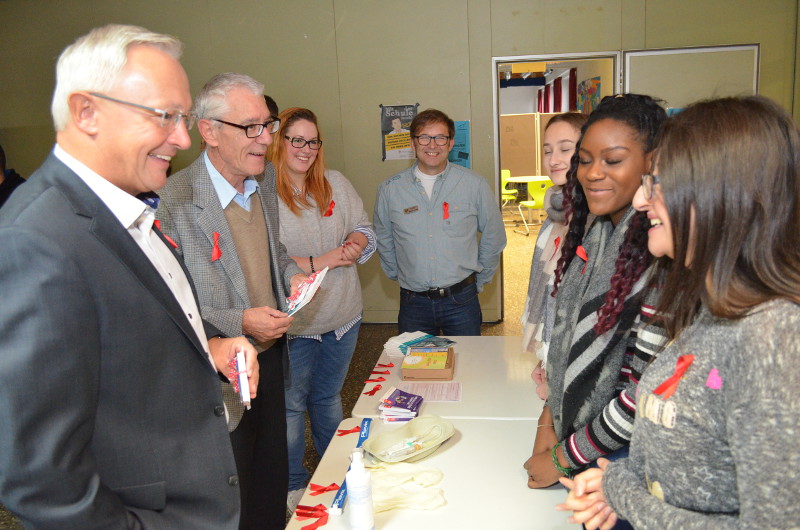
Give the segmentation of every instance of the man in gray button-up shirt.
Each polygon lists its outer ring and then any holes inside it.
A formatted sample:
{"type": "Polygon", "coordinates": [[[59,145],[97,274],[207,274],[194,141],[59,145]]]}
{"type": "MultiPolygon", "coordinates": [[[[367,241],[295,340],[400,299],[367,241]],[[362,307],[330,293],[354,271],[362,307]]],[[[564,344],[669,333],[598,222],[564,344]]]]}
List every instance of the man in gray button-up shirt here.
{"type": "Polygon", "coordinates": [[[384,181],[379,187],[374,213],[374,226],[378,239],[378,250],[383,270],[390,279],[399,281],[401,289],[400,311],[398,318],[399,332],[422,331],[436,335],[480,335],[481,311],[477,296],[496,271],[506,238],[498,202],[485,179],[472,171],[448,162],[448,156],[454,144],[454,121],[441,111],[429,109],[417,115],[411,123],[411,135],[417,161],[413,166],[384,181]]]}

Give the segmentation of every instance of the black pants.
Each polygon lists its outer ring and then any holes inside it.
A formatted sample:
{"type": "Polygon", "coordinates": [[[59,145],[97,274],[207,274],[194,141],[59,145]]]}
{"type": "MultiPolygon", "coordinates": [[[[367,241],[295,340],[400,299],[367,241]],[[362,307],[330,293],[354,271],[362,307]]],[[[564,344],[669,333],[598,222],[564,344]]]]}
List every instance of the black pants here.
{"type": "Polygon", "coordinates": [[[245,412],[240,423],[230,435],[239,476],[242,506],[239,530],[268,529],[284,529],[286,524],[286,499],[288,484],[288,457],[286,428],[282,353],[285,337],[270,348],[259,354],[260,376],[257,397],[252,402],[252,409],[245,412]]]}

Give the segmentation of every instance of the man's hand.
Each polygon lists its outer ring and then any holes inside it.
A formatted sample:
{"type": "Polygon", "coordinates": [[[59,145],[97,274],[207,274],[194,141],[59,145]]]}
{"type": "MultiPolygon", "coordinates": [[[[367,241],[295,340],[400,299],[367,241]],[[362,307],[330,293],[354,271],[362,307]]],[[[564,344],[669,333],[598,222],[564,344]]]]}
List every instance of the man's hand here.
{"type": "Polygon", "coordinates": [[[254,338],[259,342],[263,342],[281,337],[289,328],[294,318],[276,309],[266,306],[254,308],[245,309],[243,313],[243,324],[242,322],[243,333],[254,338]]]}
{"type": "Polygon", "coordinates": [[[238,351],[241,350],[245,353],[246,368],[250,390],[251,399],[255,398],[258,384],[259,374],[259,366],[257,358],[257,352],[250,342],[245,337],[225,338],[213,338],[208,341],[210,353],[214,361],[216,369],[228,379],[230,370],[229,361],[235,358],[238,351]]]}

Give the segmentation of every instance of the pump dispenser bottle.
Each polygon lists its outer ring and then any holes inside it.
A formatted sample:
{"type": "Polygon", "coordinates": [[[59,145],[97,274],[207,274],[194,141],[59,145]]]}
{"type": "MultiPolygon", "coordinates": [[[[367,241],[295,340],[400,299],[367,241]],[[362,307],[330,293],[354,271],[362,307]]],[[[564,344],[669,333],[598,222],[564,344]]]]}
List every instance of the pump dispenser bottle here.
{"type": "Polygon", "coordinates": [[[348,501],[347,511],[349,515],[350,526],[352,530],[374,530],[374,518],[372,496],[370,480],[370,473],[365,468],[362,449],[358,448],[352,451],[350,469],[346,474],[347,493],[348,501]]]}

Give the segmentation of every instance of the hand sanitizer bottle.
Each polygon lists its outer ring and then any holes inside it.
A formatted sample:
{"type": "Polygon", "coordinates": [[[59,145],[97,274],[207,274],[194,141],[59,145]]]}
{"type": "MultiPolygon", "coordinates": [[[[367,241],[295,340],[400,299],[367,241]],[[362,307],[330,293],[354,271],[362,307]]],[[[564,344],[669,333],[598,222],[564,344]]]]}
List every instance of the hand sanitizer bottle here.
{"type": "Polygon", "coordinates": [[[358,448],[352,451],[350,469],[346,474],[348,504],[347,508],[351,530],[374,530],[374,519],[372,497],[370,481],[370,473],[365,469],[362,449],[358,448]]]}

